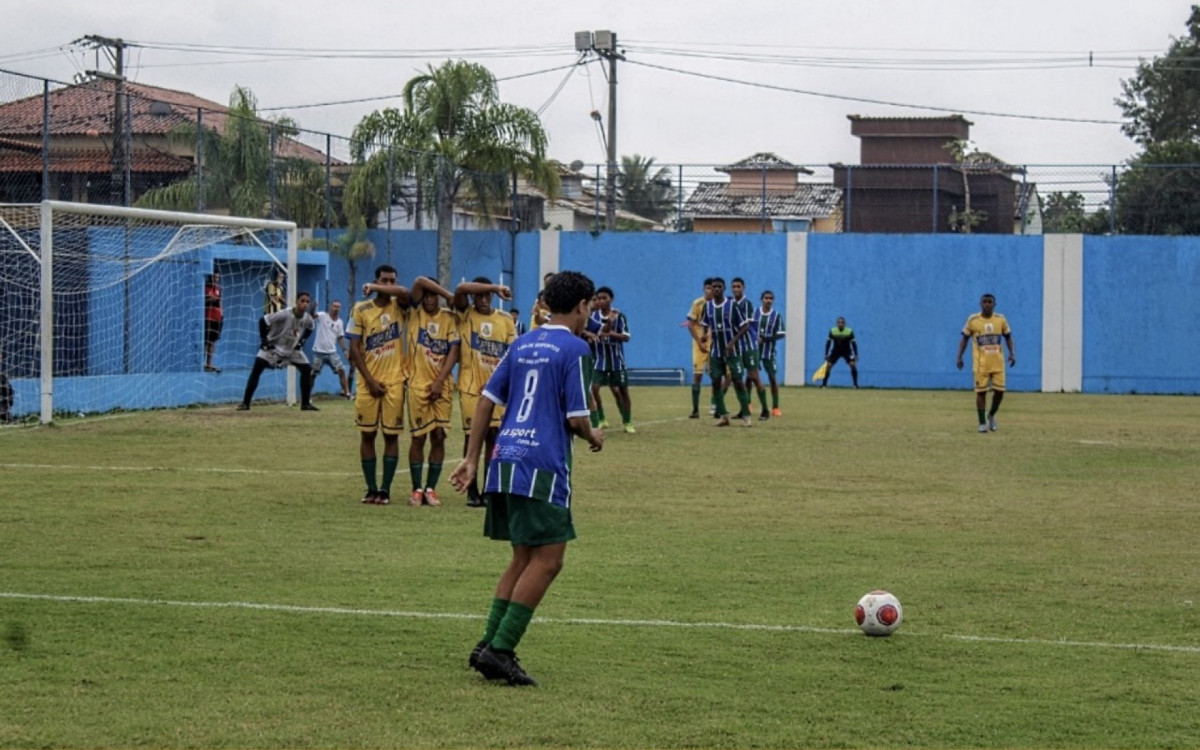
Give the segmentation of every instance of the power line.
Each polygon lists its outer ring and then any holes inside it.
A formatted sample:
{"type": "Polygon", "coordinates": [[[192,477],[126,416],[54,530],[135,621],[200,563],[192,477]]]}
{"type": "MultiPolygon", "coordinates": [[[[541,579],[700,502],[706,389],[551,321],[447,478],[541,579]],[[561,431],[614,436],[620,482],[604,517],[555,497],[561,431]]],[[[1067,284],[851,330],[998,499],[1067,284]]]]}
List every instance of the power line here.
{"type": "Polygon", "coordinates": [[[915,104],[813,91],[692,71],[633,60],[628,60],[629,64],[700,78],[772,90],[830,99],[903,108],[972,115],[1057,122],[1112,125],[1121,125],[1121,121],[1017,114],[915,104]]]}

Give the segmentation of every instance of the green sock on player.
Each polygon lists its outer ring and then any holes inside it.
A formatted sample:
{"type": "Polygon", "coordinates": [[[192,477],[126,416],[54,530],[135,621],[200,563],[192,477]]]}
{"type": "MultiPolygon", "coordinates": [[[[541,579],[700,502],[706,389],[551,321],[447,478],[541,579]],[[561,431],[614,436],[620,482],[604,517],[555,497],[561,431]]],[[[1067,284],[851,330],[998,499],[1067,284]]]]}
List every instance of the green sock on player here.
{"type": "Polygon", "coordinates": [[[398,457],[385,455],[383,459],[383,474],[380,489],[390,493],[391,485],[398,466],[399,461],[398,457]]]}
{"type": "Polygon", "coordinates": [[[768,410],[766,394],[765,388],[757,388],[757,395],[763,412],[767,412],[768,410]]]}
{"type": "Polygon", "coordinates": [[[631,423],[631,407],[628,408],[618,404],[618,408],[622,419],[622,423],[627,425],[631,423]]]}
{"type": "Polygon", "coordinates": [[[431,489],[435,489],[441,474],[443,463],[431,463],[429,465],[429,469],[427,481],[425,487],[431,489]]]}
{"type": "Polygon", "coordinates": [[[509,600],[498,598],[494,598],[486,621],[484,634],[482,639],[490,644],[495,637],[497,632],[509,605],[509,600]]]}
{"type": "Polygon", "coordinates": [[[376,471],[377,463],[375,458],[361,460],[362,471],[367,487],[368,491],[373,493],[378,490],[376,479],[376,471]]]}
{"type": "Polygon", "coordinates": [[[699,412],[699,401],[702,388],[700,384],[692,384],[692,400],[693,412],[699,412]]]}
{"type": "Polygon", "coordinates": [[[409,467],[413,490],[418,490],[422,489],[422,483],[421,485],[424,462],[410,462],[409,467]]]}
{"type": "Polygon", "coordinates": [[[510,601],[505,611],[496,633],[491,642],[491,646],[494,650],[509,651],[514,651],[522,638],[533,616],[534,609],[515,601],[510,601]]]}
{"type": "Polygon", "coordinates": [[[977,409],[978,418],[978,422],[980,425],[984,425],[986,421],[985,415],[985,411],[982,407],[977,409]]]}

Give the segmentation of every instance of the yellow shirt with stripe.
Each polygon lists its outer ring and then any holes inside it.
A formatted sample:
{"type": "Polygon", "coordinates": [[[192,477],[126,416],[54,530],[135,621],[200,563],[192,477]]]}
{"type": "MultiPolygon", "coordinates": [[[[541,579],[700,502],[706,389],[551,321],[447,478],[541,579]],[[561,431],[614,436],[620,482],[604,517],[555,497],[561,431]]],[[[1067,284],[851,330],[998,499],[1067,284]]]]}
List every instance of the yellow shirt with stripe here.
{"type": "Polygon", "coordinates": [[[980,313],[971,314],[962,330],[962,334],[971,338],[973,343],[973,371],[978,372],[1003,372],[1005,364],[1003,349],[1003,337],[1012,333],[1004,315],[995,312],[989,317],[985,317],[980,313]]]}
{"type": "MultiPolygon", "coordinates": [[[[360,338],[365,367],[375,379],[386,385],[403,383],[407,375],[406,358],[404,348],[403,332],[405,320],[405,310],[397,302],[395,298],[391,298],[386,305],[380,306],[372,299],[361,301],[354,305],[346,333],[349,338],[360,338]]],[[[360,390],[367,388],[361,374],[357,377],[360,390]]]]}
{"type": "Polygon", "coordinates": [[[431,315],[419,306],[408,312],[407,326],[408,358],[409,362],[408,375],[410,388],[424,391],[428,389],[439,373],[452,346],[460,342],[457,317],[449,310],[442,308],[431,315]]]}
{"type": "Polygon", "coordinates": [[[479,395],[517,335],[510,315],[497,309],[484,316],[472,307],[457,313],[460,342],[460,358],[458,387],[461,392],[479,395]]]}

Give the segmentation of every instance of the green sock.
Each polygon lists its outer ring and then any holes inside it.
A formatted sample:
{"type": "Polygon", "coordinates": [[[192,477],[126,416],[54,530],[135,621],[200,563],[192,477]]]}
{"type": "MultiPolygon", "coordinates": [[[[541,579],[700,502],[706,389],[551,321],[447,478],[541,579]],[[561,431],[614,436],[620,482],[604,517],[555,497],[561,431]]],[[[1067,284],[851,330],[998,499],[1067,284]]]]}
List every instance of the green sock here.
{"type": "Polygon", "coordinates": [[[598,404],[597,413],[598,411],[598,417],[601,422],[606,421],[606,417],[604,409],[602,404],[598,404]]]}
{"type": "Polygon", "coordinates": [[[772,404],[773,408],[779,408],[779,395],[777,390],[772,392],[772,404]]]}
{"type": "Polygon", "coordinates": [[[590,411],[589,417],[592,428],[599,428],[600,421],[600,417],[599,412],[595,411],[590,411]]]}
{"type": "Polygon", "coordinates": [[[766,392],[765,388],[758,388],[757,391],[758,398],[762,408],[763,413],[764,412],[768,411],[766,392]]]}
{"type": "Polygon", "coordinates": [[[425,487],[431,489],[435,489],[439,480],[443,465],[440,463],[430,463],[427,481],[425,487]]]}
{"type": "Polygon", "coordinates": [[[378,488],[376,481],[376,458],[361,459],[362,472],[365,479],[368,491],[372,492],[376,492],[378,488]]]}
{"type": "Polygon", "coordinates": [[[985,410],[981,408],[977,409],[978,419],[978,423],[981,425],[985,424],[986,421],[985,416],[985,410]]]}
{"type": "Polygon", "coordinates": [[[486,621],[485,629],[482,640],[490,643],[495,637],[505,613],[509,605],[509,600],[498,598],[494,598],[486,621]]]}
{"type": "Polygon", "coordinates": [[[418,462],[416,463],[410,462],[409,465],[413,491],[422,489],[422,483],[421,485],[424,462],[418,462]]]}
{"type": "Polygon", "coordinates": [[[522,638],[533,616],[534,609],[515,601],[510,601],[490,645],[494,650],[507,651],[514,651],[522,638]]]}
{"type": "Polygon", "coordinates": [[[619,404],[618,406],[621,416],[623,424],[631,424],[631,407],[627,408],[619,404]]]}
{"type": "Polygon", "coordinates": [[[750,413],[750,395],[748,389],[743,388],[739,389],[735,389],[738,402],[740,406],[739,416],[748,416],[750,413]]]}
{"type": "Polygon", "coordinates": [[[391,484],[398,466],[399,461],[398,457],[385,455],[383,459],[383,475],[380,489],[390,493],[391,484]]]}
{"type": "Polygon", "coordinates": [[[699,402],[701,391],[701,386],[698,384],[693,384],[692,389],[692,398],[693,412],[699,412],[699,402]]]}
{"type": "Polygon", "coordinates": [[[716,410],[716,414],[719,416],[725,416],[728,414],[724,399],[724,392],[718,388],[714,393],[713,400],[716,410]]]}

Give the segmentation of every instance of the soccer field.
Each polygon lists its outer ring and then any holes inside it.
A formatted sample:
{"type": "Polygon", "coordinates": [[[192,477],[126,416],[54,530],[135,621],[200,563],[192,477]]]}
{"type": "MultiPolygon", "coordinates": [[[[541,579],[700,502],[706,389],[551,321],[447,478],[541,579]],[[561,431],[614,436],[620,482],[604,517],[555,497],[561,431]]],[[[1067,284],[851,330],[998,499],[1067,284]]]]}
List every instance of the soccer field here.
{"type": "MultiPolygon", "coordinates": [[[[575,543],[520,647],[522,663],[542,686],[520,690],[487,683],[465,666],[509,550],[481,537],[482,512],[467,508],[442,477],[443,508],[364,507],[350,403],[326,400],[317,414],[270,405],[116,414],[36,428],[0,428],[0,629],[0,747],[1195,747],[1200,745],[1200,502],[1200,398],[1012,393],[999,413],[999,432],[979,435],[970,392],[784,389],[783,416],[749,429],[690,419],[687,388],[632,388],[637,435],[611,431],[601,454],[576,451],[575,543]],[[853,626],[853,605],[875,587],[891,590],[904,603],[905,623],[892,638],[867,638],[853,626]]],[[[392,495],[404,499],[409,479],[401,472],[392,495]]],[[[455,429],[447,454],[460,455],[462,432],[455,429]]]]}

